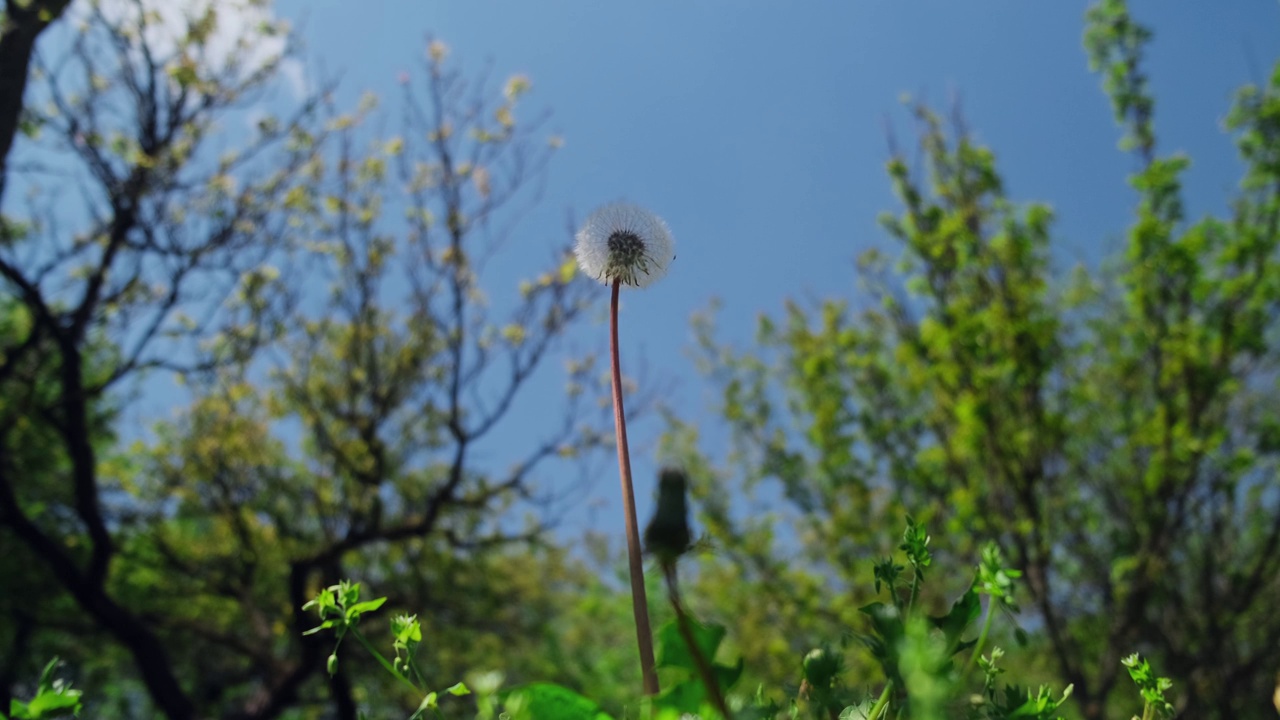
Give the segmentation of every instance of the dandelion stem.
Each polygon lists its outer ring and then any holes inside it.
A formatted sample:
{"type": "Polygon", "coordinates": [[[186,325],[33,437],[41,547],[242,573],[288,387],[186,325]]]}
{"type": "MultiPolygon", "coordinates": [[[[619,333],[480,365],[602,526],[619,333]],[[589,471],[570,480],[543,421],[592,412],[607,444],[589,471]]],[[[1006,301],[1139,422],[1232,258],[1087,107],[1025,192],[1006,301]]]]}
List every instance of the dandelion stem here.
{"type": "Polygon", "coordinates": [[[645,588],[644,574],[627,439],[621,380],[618,338],[618,312],[620,280],[616,278],[612,284],[610,315],[611,331],[610,342],[613,400],[616,440],[624,510],[634,616],[643,678],[644,692],[649,695],[657,695],[659,690],[645,588]]]}
{"type": "Polygon", "coordinates": [[[668,597],[676,617],[677,627],[688,649],[710,698],[725,720],[733,720],[733,716],[716,679],[710,662],[697,643],[690,619],[683,609],[678,590],[675,561],[665,563],[663,569],[668,591],[668,597]]]}

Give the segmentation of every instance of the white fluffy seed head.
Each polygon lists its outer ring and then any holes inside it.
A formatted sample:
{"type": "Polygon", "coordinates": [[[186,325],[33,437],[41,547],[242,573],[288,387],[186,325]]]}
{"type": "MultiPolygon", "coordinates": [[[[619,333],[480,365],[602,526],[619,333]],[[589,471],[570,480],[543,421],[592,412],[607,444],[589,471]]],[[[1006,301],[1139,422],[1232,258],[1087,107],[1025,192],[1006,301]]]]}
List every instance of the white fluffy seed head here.
{"type": "Polygon", "coordinates": [[[599,208],[589,216],[576,237],[575,253],[579,266],[585,274],[609,286],[617,279],[623,285],[644,288],[664,276],[674,256],[674,243],[667,225],[660,217],[641,207],[627,203],[614,203],[599,208]]]}

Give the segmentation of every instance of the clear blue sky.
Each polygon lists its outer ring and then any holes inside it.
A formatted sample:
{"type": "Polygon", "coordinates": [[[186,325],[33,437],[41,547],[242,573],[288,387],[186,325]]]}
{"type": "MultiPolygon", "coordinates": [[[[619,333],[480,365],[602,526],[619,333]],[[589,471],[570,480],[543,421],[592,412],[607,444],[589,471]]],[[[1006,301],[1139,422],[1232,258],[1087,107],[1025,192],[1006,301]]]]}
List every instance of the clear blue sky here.
{"type": "MultiPolygon", "coordinates": [[[[1104,243],[1114,243],[1130,220],[1132,195],[1124,182],[1133,162],[1115,148],[1118,134],[1097,77],[1089,74],[1081,44],[1084,0],[998,1],[786,0],[440,0],[418,1],[282,0],[276,10],[299,23],[311,66],[342,71],[344,98],[367,88],[393,99],[399,72],[418,70],[428,33],[447,43],[465,70],[492,62],[495,79],[526,72],[534,83],[529,106],[549,108],[566,145],[553,163],[542,209],[527,220],[511,262],[513,277],[563,240],[566,210],[581,217],[602,202],[625,197],[665,216],[677,239],[678,259],[662,283],[626,299],[623,323],[625,363],[643,355],[651,371],[678,380],[674,404],[691,420],[708,423],[711,400],[688,360],[689,315],[720,297],[722,339],[749,345],[757,314],[778,312],[786,299],[854,295],[853,257],[863,249],[886,241],[875,221],[878,212],[896,209],[884,171],[887,118],[904,141],[912,130],[899,99],[906,92],[944,106],[957,94],[974,134],[995,149],[1013,199],[1047,201],[1056,209],[1059,272],[1078,259],[1096,260],[1104,243]]],[[[1280,53],[1280,4],[1273,0],[1143,0],[1131,3],[1135,15],[1157,33],[1150,60],[1162,150],[1185,150],[1195,161],[1187,178],[1192,216],[1221,211],[1239,176],[1233,149],[1220,127],[1235,87],[1264,78],[1280,53]]],[[[523,404],[506,438],[516,440],[561,387],[553,376],[523,404]]],[[[591,495],[609,506],[591,525],[616,529],[617,483],[611,464],[591,495]]],[[[644,518],[653,466],[642,441],[636,463],[644,518]]],[[[605,327],[587,327],[587,342],[603,348],[605,327]]],[[[651,424],[634,431],[651,441],[659,428],[651,424]]]]}

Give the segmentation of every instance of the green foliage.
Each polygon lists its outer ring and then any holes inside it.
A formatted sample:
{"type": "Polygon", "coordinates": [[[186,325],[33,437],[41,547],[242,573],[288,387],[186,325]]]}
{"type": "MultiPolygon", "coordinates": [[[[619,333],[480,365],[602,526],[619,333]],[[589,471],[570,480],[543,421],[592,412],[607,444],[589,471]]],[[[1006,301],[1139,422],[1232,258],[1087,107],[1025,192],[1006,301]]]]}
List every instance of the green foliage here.
{"type": "Polygon", "coordinates": [[[1174,716],[1174,706],[1165,699],[1165,692],[1173,688],[1172,680],[1162,677],[1156,677],[1147,660],[1135,653],[1123,659],[1122,663],[1128,670],[1130,676],[1137,687],[1144,701],[1142,720],[1151,720],[1155,718],[1169,718],[1174,716]]]}
{"type": "MultiPolygon", "coordinates": [[[[864,606],[867,632],[854,635],[882,669],[882,690],[877,694],[860,692],[865,679],[851,685],[845,643],[811,649],[799,663],[800,683],[782,688],[759,688],[754,694],[730,696],[725,713],[719,712],[702,684],[701,658],[715,658],[728,633],[723,626],[694,622],[692,632],[684,634],[676,621],[665,625],[658,631],[659,663],[669,686],[661,695],[628,706],[623,715],[650,712],[657,718],[702,717],[792,718],[806,717],[854,720],[962,718],[969,720],[1057,719],[1072,694],[1072,686],[1059,693],[1044,685],[1034,691],[1002,680],[1004,651],[995,646],[986,657],[981,654],[994,612],[989,611],[979,631],[977,622],[982,613],[979,594],[986,594],[1011,616],[1018,611],[1010,599],[1017,589],[1017,574],[1004,567],[999,551],[988,546],[972,574],[972,585],[942,617],[929,617],[906,606],[895,588],[885,587],[891,601],[864,606]],[[970,672],[975,664],[982,669],[981,686],[972,688],[970,672]],[[970,661],[961,668],[954,660],[967,656],[970,661]]],[[[497,713],[531,720],[606,719],[610,716],[588,697],[554,683],[534,682],[500,691],[500,675],[476,676],[477,718],[491,718],[497,713]]],[[[333,629],[340,645],[344,632],[354,632],[362,614],[375,610],[380,602],[360,602],[358,584],[345,582],[321,592],[308,606],[329,619],[318,629],[333,629]]],[[[1167,715],[1151,715],[1171,708],[1163,699],[1170,681],[1152,677],[1149,667],[1135,655],[1125,660],[1146,704],[1143,720],[1167,715]]],[[[744,671],[741,658],[734,667],[712,662],[711,670],[720,691],[733,691],[744,671]]],[[[405,682],[400,663],[389,663],[362,639],[369,652],[386,670],[405,682]]],[[[909,518],[905,536],[924,542],[924,529],[909,518]]],[[[392,621],[398,639],[414,624],[402,616],[392,621]]],[[[426,706],[426,701],[412,717],[418,717],[426,706]]]]}
{"type": "Polygon", "coordinates": [[[12,699],[7,716],[10,720],[41,720],[79,714],[82,708],[82,691],[71,688],[68,682],[54,676],[60,665],[60,659],[54,658],[45,667],[40,676],[35,696],[27,702],[12,699]]]}
{"type": "Polygon", "coordinates": [[[1091,7],[1086,14],[1087,26],[1084,42],[1092,71],[1102,74],[1105,91],[1111,100],[1117,121],[1128,125],[1129,133],[1121,141],[1121,149],[1136,150],[1148,158],[1153,153],[1156,139],[1151,122],[1154,112],[1154,100],[1150,94],[1148,77],[1140,70],[1145,45],[1152,39],[1152,33],[1131,17],[1125,0],[1102,0],[1091,7]]]}
{"type": "MultiPolygon", "coordinates": [[[[1053,215],[1048,205],[1007,198],[994,152],[922,105],[911,108],[920,128],[917,161],[896,150],[886,168],[901,207],[881,220],[901,255],[869,250],[858,261],[866,300],[828,299],[811,308],[792,302],[779,315],[761,317],[755,346],[741,350],[720,345],[709,315],[696,318],[701,364],[721,392],[720,414],[732,433],[726,453],[714,459],[699,448],[694,428],[672,422],[666,450],[691,468],[690,483],[719,555],[692,592],[739,626],[776,629],[743,648],[749,667],[778,683],[786,656],[803,651],[796,638],[827,636],[850,623],[848,608],[861,606],[886,630],[906,636],[905,608],[940,605],[940,597],[911,590],[926,567],[934,587],[960,591],[966,581],[949,562],[886,559],[874,565],[874,588],[894,593],[888,602],[823,608],[820,587],[832,585],[855,597],[861,562],[889,551],[883,519],[910,510],[945,536],[958,554],[985,553],[975,591],[990,595],[992,609],[1015,611],[1019,604],[1005,589],[1019,579],[1021,599],[1035,614],[1034,633],[1009,628],[1032,651],[1025,664],[1038,678],[1072,684],[1083,715],[1099,719],[1119,703],[1120,660],[1134,647],[1147,647],[1185,693],[1183,712],[1200,717],[1258,717],[1280,654],[1280,620],[1266,608],[1280,590],[1280,506],[1273,490],[1280,457],[1280,388],[1275,379],[1280,341],[1273,328],[1280,302],[1280,64],[1263,87],[1244,87],[1227,116],[1245,168],[1239,192],[1225,217],[1187,218],[1181,180],[1190,160],[1160,153],[1145,53],[1152,36],[1119,0],[1102,0],[1089,11],[1085,45],[1139,165],[1131,179],[1137,213],[1116,258],[1100,269],[1080,266],[1062,274],[1052,261],[1053,215]],[[793,512],[739,519],[721,499],[765,488],[793,512]],[[749,583],[748,598],[722,598],[713,591],[727,582],[749,583]],[[774,538],[794,532],[801,549],[779,552],[774,538]]],[[[912,530],[902,549],[923,545],[912,530]]],[[[897,660],[888,644],[877,660],[897,660]]]]}
{"type": "MultiPolygon", "coordinates": [[[[1072,690],[1055,693],[1043,685],[1035,692],[1002,681],[1004,651],[997,647],[987,656],[980,655],[994,613],[989,611],[976,640],[970,640],[981,612],[978,587],[1012,614],[1018,610],[1007,599],[1016,591],[1016,576],[1003,567],[999,552],[988,547],[972,576],[972,585],[942,617],[929,617],[903,603],[896,588],[884,587],[892,602],[864,606],[866,632],[854,634],[882,669],[879,695],[857,689],[867,681],[850,682],[846,643],[812,649],[797,664],[801,683],[722,698],[721,694],[733,691],[745,671],[742,658],[733,666],[713,662],[728,634],[724,626],[691,621],[681,612],[676,594],[670,595],[678,617],[658,630],[659,664],[668,683],[667,691],[626,708],[624,717],[639,712],[664,720],[688,717],[801,718],[856,720],[962,718],[969,720],[1057,719],[1072,690]],[[975,662],[982,670],[981,687],[972,688],[969,671],[975,662]],[[701,683],[709,678],[717,684],[713,694],[701,683]],[[954,660],[967,654],[969,661],[962,669],[954,660]]],[[[431,690],[416,655],[426,636],[415,615],[396,615],[389,621],[394,659],[389,661],[364,634],[365,617],[380,610],[388,599],[361,600],[361,584],[347,581],[325,588],[302,607],[321,621],[303,635],[327,634],[335,639],[328,663],[330,676],[340,673],[339,654],[345,637],[351,637],[398,683],[413,690],[416,706],[408,719],[456,717],[470,706],[479,720],[501,717],[532,720],[608,720],[611,716],[589,696],[551,682],[528,682],[503,689],[501,672],[473,673],[470,684],[459,682],[437,691],[431,690]]],[[[36,697],[28,703],[13,702],[12,718],[56,717],[80,709],[80,693],[54,677],[57,660],[45,667],[36,697]]],[[[1143,720],[1168,716],[1173,707],[1163,698],[1172,683],[1153,676],[1147,662],[1134,655],[1124,661],[1145,703],[1143,720]]],[[[922,541],[928,537],[921,526],[909,519],[905,536],[922,541]]],[[[904,543],[904,553],[919,551],[919,546],[904,543]]]]}
{"type": "Polygon", "coordinates": [[[429,690],[423,672],[416,659],[416,652],[422,640],[422,629],[415,616],[400,615],[393,618],[391,623],[395,661],[388,661],[357,628],[363,615],[377,611],[387,601],[386,597],[360,602],[360,584],[345,581],[324,589],[301,609],[315,611],[322,623],[302,634],[309,635],[332,629],[337,639],[333,652],[328,656],[327,669],[330,676],[336,675],[339,668],[339,649],[344,638],[350,634],[397,680],[414,691],[421,699],[410,720],[416,720],[429,712],[435,717],[442,717],[439,702],[442,695],[465,696],[472,693],[464,683],[458,682],[441,691],[429,690]]]}
{"type": "Polygon", "coordinates": [[[510,690],[505,696],[504,704],[505,714],[516,720],[609,720],[609,716],[602,711],[594,702],[564,687],[550,683],[539,682],[529,684],[510,690]]]}
{"type": "MultiPolygon", "coordinates": [[[[595,371],[590,356],[570,360],[568,401],[522,454],[490,464],[482,451],[531,383],[553,377],[558,339],[586,312],[591,296],[564,248],[552,248],[528,281],[501,288],[481,280],[480,266],[508,244],[504,233],[554,152],[525,114],[531,85],[522,75],[497,88],[468,83],[435,42],[420,75],[389,112],[371,98],[341,109],[325,81],[296,106],[244,123],[279,82],[290,43],[265,2],[239,8],[263,19],[224,41],[227,18],[211,5],[186,18],[178,8],[89,3],[56,51],[36,64],[15,129],[19,149],[59,168],[91,206],[70,207],[8,166],[0,184],[31,193],[0,221],[0,541],[0,578],[47,601],[32,605],[17,593],[0,593],[0,645],[18,657],[0,671],[5,679],[33,672],[30,658],[59,654],[77,667],[103,715],[191,717],[302,713],[299,707],[344,707],[373,696],[373,712],[399,704],[407,688],[378,672],[355,676],[304,630],[306,600],[355,564],[376,581],[397,577],[391,600],[429,612],[396,628],[398,670],[407,677],[459,674],[482,659],[501,655],[511,676],[523,680],[558,673],[547,626],[598,581],[575,559],[546,543],[541,477],[553,464],[588,455],[603,442],[594,428],[595,371]],[[149,427],[121,426],[118,412],[144,390],[186,405],[149,427]],[[440,640],[419,648],[416,631],[440,640]]],[[[320,621],[354,638],[357,614],[320,621]]],[[[577,666],[555,675],[568,682],[591,675],[577,666]]],[[[60,12],[65,2],[41,0],[32,6],[60,12]]],[[[343,606],[340,592],[322,612],[343,606]]]]}
{"type": "MultiPolygon", "coordinates": [[[[676,622],[672,621],[665,624],[658,630],[656,640],[658,647],[657,668],[677,671],[667,675],[667,687],[654,702],[654,708],[677,711],[681,713],[700,713],[709,702],[707,690],[698,673],[698,663],[690,646],[681,635],[676,622]]],[[[698,651],[711,662],[710,668],[717,684],[724,691],[734,686],[742,675],[744,667],[742,659],[732,666],[716,663],[714,659],[726,634],[726,628],[717,624],[704,624],[692,621],[692,632],[698,651]]]]}
{"type": "MultiPolygon", "coordinates": [[[[56,201],[32,195],[29,216],[0,217],[0,578],[0,644],[17,652],[4,677],[35,676],[31,658],[69,657],[101,717],[350,714],[384,715],[567,718],[726,716],[741,718],[1100,718],[1134,705],[1120,669],[1126,667],[1144,703],[1142,717],[1261,718],[1280,657],[1280,509],[1274,487],[1280,459],[1280,232],[1280,64],[1262,86],[1241,88],[1226,118],[1244,168],[1238,194],[1221,217],[1188,218],[1182,184],[1190,159],[1161,153],[1145,50],[1152,37],[1120,0],[1101,0],[1088,12],[1084,45],[1122,128],[1121,147],[1135,153],[1135,216],[1111,265],[1058,272],[1050,206],[1008,198],[994,151],[919,105],[918,163],[895,149],[886,169],[900,206],[881,220],[900,255],[871,251],[858,260],[868,303],[836,298],[760,318],[757,347],[744,352],[718,344],[709,318],[696,320],[702,365],[719,388],[731,445],[718,461],[701,452],[697,428],[673,418],[663,451],[687,470],[664,476],[646,540],[662,571],[675,617],[657,632],[665,693],[635,698],[628,609],[606,571],[549,544],[542,516],[511,522],[538,497],[537,475],[607,444],[593,427],[591,357],[570,361],[565,409],[509,468],[484,462],[487,443],[531,382],[541,382],[559,337],[589,309],[589,289],[562,248],[514,288],[486,286],[480,270],[502,244],[498,209],[515,202],[551,154],[520,121],[530,82],[516,75],[497,93],[467,86],[438,41],[428,47],[424,84],[405,86],[401,126],[387,134],[376,97],[343,111],[322,92],[285,117],[261,117],[245,138],[217,133],[279,70],[280,57],[253,68],[211,52],[219,13],[192,16],[170,56],[147,44],[162,20],[146,13],[127,22],[90,12],[74,52],[30,93],[49,102],[13,110],[9,142],[50,153],[104,202],[95,212],[63,213],[56,201]],[[126,435],[120,422],[131,384],[163,374],[182,384],[190,404],[147,436],[126,435]],[[690,559],[692,506],[717,549],[678,592],[675,566],[690,559]],[[734,500],[761,491],[790,506],[740,519],[734,500]],[[387,597],[364,601],[349,573],[387,590],[387,597]],[[366,617],[386,607],[416,609],[373,625],[366,617]],[[1139,647],[1171,676],[1157,679],[1139,647]]],[[[48,666],[7,710],[16,719],[76,713],[82,699],[48,666]]],[[[55,21],[66,3],[42,0],[10,19],[17,28],[55,21]]]]}
{"type": "MultiPolygon", "coordinates": [[[[381,666],[399,682],[413,689],[422,698],[409,720],[415,720],[426,715],[439,718],[444,716],[440,701],[445,696],[461,697],[473,694],[467,685],[460,682],[440,691],[427,690],[427,681],[414,656],[423,638],[422,629],[415,616],[399,615],[391,620],[395,660],[389,661],[357,628],[363,616],[379,609],[387,601],[385,597],[370,601],[360,601],[360,584],[344,581],[322,591],[303,608],[315,612],[322,621],[320,625],[306,631],[308,635],[330,629],[336,637],[335,648],[329,659],[331,675],[336,673],[339,649],[344,638],[350,633],[381,666]]],[[[607,720],[608,716],[592,701],[562,686],[544,682],[531,682],[500,692],[501,675],[480,675],[475,683],[479,718],[491,718],[500,711],[504,717],[544,720],[607,720]]]]}

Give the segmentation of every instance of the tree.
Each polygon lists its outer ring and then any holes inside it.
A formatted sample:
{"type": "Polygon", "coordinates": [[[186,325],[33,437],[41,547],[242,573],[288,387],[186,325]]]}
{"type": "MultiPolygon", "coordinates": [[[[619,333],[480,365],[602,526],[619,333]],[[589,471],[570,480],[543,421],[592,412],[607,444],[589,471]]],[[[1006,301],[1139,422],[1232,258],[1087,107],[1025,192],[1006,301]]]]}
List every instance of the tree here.
{"type": "MultiPolygon", "coordinates": [[[[832,576],[848,588],[885,545],[904,508],[917,513],[955,545],[955,537],[998,541],[1024,572],[1046,666],[1072,685],[1086,718],[1103,718],[1127,653],[1141,651],[1175,679],[1179,717],[1269,717],[1274,668],[1280,663],[1280,619],[1271,609],[1280,593],[1280,508],[1276,497],[1280,392],[1275,373],[1280,349],[1274,330],[1280,292],[1280,63],[1266,86],[1242,88],[1227,121],[1247,170],[1227,218],[1186,219],[1179,179],[1189,160],[1160,153],[1142,58],[1150,33],[1134,21],[1122,0],[1103,0],[1089,11],[1086,47],[1104,82],[1139,168],[1131,179],[1138,207],[1121,256],[1103,272],[1077,266],[1067,278],[1052,272],[1052,216],[1046,205],[1017,205],[1005,196],[993,153],[918,107],[924,178],[896,151],[888,169],[904,209],[883,222],[904,253],[895,266],[872,252],[859,265],[873,301],[859,313],[832,299],[813,311],[792,303],[781,320],[765,317],[759,325],[763,356],[717,345],[710,325],[703,325],[703,353],[723,392],[722,413],[733,429],[732,465],[718,469],[692,447],[691,430],[677,426],[669,445],[698,469],[707,523],[726,548],[721,570],[754,580],[764,592],[733,616],[784,609],[773,625],[804,633],[817,616],[795,617],[785,607],[817,605],[810,589],[832,576]],[[748,487],[772,481],[798,513],[802,558],[783,563],[769,546],[770,524],[741,527],[718,499],[735,476],[748,487]]],[[[843,622],[850,609],[839,603],[827,627],[843,622]]]]}
{"type": "MultiPolygon", "coordinates": [[[[19,128],[31,61],[40,35],[66,10],[70,0],[6,0],[0,20],[4,23],[0,33],[0,183],[7,174],[6,162],[19,128]]],[[[0,185],[0,200],[4,195],[5,185],[0,185]]]]}
{"type": "Polygon", "coordinates": [[[270,718],[300,707],[328,706],[336,717],[355,718],[357,698],[397,703],[397,696],[344,661],[326,684],[326,641],[301,635],[312,624],[301,605],[354,568],[405,611],[429,613],[436,639],[425,667],[455,675],[504,648],[512,675],[553,669],[523,641],[556,607],[549,599],[588,580],[562,553],[540,546],[547,522],[535,479],[548,465],[599,446],[590,357],[571,363],[569,402],[541,428],[533,447],[503,447],[504,469],[480,460],[510,410],[589,302],[566,248],[548,251],[547,271],[489,302],[484,271],[512,234],[556,142],[538,138],[541,123],[515,121],[529,80],[514,76],[498,94],[451,69],[443,44],[431,43],[421,89],[406,82],[401,135],[377,137],[368,130],[377,101],[342,114],[324,89],[277,118],[265,92],[278,84],[287,44],[262,2],[198,4],[188,17],[161,3],[101,0],[70,16],[58,58],[37,60],[5,186],[26,191],[27,207],[6,202],[0,262],[0,536],[15,555],[2,561],[3,582],[50,598],[37,605],[8,592],[1,608],[16,620],[0,641],[29,655],[54,650],[91,676],[110,675],[121,716],[270,718]],[[120,427],[134,397],[159,392],[172,377],[191,401],[176,420],[159,422],[153,438],[120,427]],[[147,699],[120,673],[130,666],[147,699]]]}

